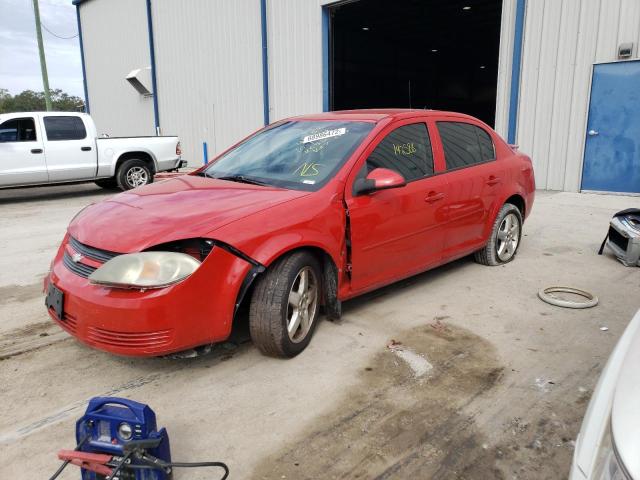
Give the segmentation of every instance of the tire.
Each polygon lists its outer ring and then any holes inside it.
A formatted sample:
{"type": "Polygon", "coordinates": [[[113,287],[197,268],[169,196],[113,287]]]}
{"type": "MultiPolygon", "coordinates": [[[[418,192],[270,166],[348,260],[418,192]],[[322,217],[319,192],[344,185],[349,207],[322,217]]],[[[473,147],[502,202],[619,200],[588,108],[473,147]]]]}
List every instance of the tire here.
{"type": "Polygon", "coordinates": [[[153,171],[149,168],[148,163],[139,159],[131,158],[124,161],[119,167],[116,173],[116,177],[119,188],[126,191],[135,188],[151,183],[153,180],[153,171]]]}
{"type": "Polygon", "coordinates": [[[341,319],[342,311],[342,303],[338,298],[338,273],[336,268],[332,261],[327,258],[324,263],[324,271],[325,273],[323,285],[323,289],[325,294],[324,303],[324,312],[326,318],[332,321],[337,321],[341,319]]]}
{"type": "Polygon", "coordinates": [[[522,216],[520,210],[513,204],[507,203],[502,206],[499,212],[494,223],[487,245],[482,249],[475,253],[475,259],[478,263],[489,266],[495,266],[507,263],[514,259],[521,241],[522,229],[522,216]]]}
{"type": "Polygon", "coordinates": [[[103,179],[95,181],[94,183],[98,186],[105,189],[110,190],[115,190],[119,189],[118,183],[116,179],[114,178],[110,178],[106,179],[103,179]]]}
{"type": "Polygon", "coordinates": [[[251,338],[256,346],[265,354],[270,356],[291,358],[302,352],[310,342],[318,321],[322,290],[320,265],[316,258],[307,252],[296,252],[280,259],[258,279],[250,302],[249,325],[251,338]],[[300,284],[305,275],[307,279],[307,288],[300,284]],[[306,310],[306,315],[301,313],[306,310]]]}

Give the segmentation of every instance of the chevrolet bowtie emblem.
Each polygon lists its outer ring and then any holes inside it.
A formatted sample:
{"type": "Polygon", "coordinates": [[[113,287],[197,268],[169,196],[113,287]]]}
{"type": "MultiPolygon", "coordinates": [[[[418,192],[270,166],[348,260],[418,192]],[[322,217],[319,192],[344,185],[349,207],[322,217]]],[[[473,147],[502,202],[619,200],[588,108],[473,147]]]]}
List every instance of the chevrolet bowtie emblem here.
{"type": "Polygon", "coordinates": [[[74,253],[71,258],[74,263],[77,263],[81,261],[83,257],[83,255],[79,253],[74,253]]]}

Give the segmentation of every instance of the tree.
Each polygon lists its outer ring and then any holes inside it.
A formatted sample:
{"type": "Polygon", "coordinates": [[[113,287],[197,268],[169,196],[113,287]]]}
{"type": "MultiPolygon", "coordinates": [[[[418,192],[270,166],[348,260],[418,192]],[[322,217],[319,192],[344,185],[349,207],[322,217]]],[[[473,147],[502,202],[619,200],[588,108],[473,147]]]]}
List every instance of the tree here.
{"type": "MultiPolygon", "coordinates": [[[[26,90],[14,96],[11,95],[6,89],[0,88],[0,113],[7,113],[25,111],[25,112],[34,111],[43,111],[46,109],[45,105],[44,92],[37,92],[30,90],[26,90]]],[[[84,102],[81,98],[67,94],[60,89],[54,89],[50,91],[53,111],[70,111],[79,112],[84,110],[84,102]]]]}

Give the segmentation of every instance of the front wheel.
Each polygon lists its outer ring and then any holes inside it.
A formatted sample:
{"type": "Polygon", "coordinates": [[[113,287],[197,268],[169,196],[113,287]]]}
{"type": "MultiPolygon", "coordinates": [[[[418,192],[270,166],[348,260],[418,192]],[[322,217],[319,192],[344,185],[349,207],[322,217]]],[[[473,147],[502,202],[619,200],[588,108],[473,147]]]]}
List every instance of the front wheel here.
{"type": "Polygon", "coordinates": [[[320,264],[314,256],[306,252],[296,252],[279,260],[258,280],[251,300],[249,322],[251,338],[256,346],[264,353],[271,356],[286,357],[293,357],[303,351],[309,343],[317,323],[321,291],[321,273],[320,264]]]}
{"type": "Polygon", "coordinates": [[[123,190],[128,190],[142,186],[151,183],[153,180],[153,172],[145,161],[138,159],[131,158],[124,161],[119,167],[116,175],[118,186],[123,190]]]}
{"type": "Polygon", "coordinates": [[[515,256],[521,240],[522,224],[522,216],[520,211],[514,204],[505,203],[499,212],[494,223],[488,243],[484,248],[475,253],[475,260],[479,263],[490,266],[494,266],[504,264],[510,262],[515,256]]]}

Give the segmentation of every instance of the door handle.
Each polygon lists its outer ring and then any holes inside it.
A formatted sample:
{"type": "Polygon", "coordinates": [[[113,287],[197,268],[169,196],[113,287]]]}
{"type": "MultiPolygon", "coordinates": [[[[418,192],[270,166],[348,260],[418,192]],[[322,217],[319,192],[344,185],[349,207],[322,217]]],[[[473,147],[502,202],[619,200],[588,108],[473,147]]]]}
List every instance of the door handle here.
{"type": "Polygon", "coordinates": [[[595,136],[599,135],[599,132],[592,129],[588,131],[588,135],[591,136],[595,136]]]}
{"type": "Polygon", "coordinates": [[[487,185],[492,186],[500,183],[501,182],[500,178],[493,175],[492,174],[486,182],[487,185]]]}
{"type": "Polygon", "coordinates": [[[39,154],[43,153],[43,150],[41,149],[31,149],[31,153],[34,154],[39,154]]]}
{"type": "Polygon", "coordinates": [[[89,146],[84,146],[80,148],[82,149],[80,150],[85,151],[90,151],[93,149],[89,146]]]}
{"type": "Polygon", "coordinates": [[[441,192],[440,193],[434,192],[436,191],[432,191],[424,198],[425,202],[432,203],[441,200],[445,197],[445,194],[441,192]]]}

